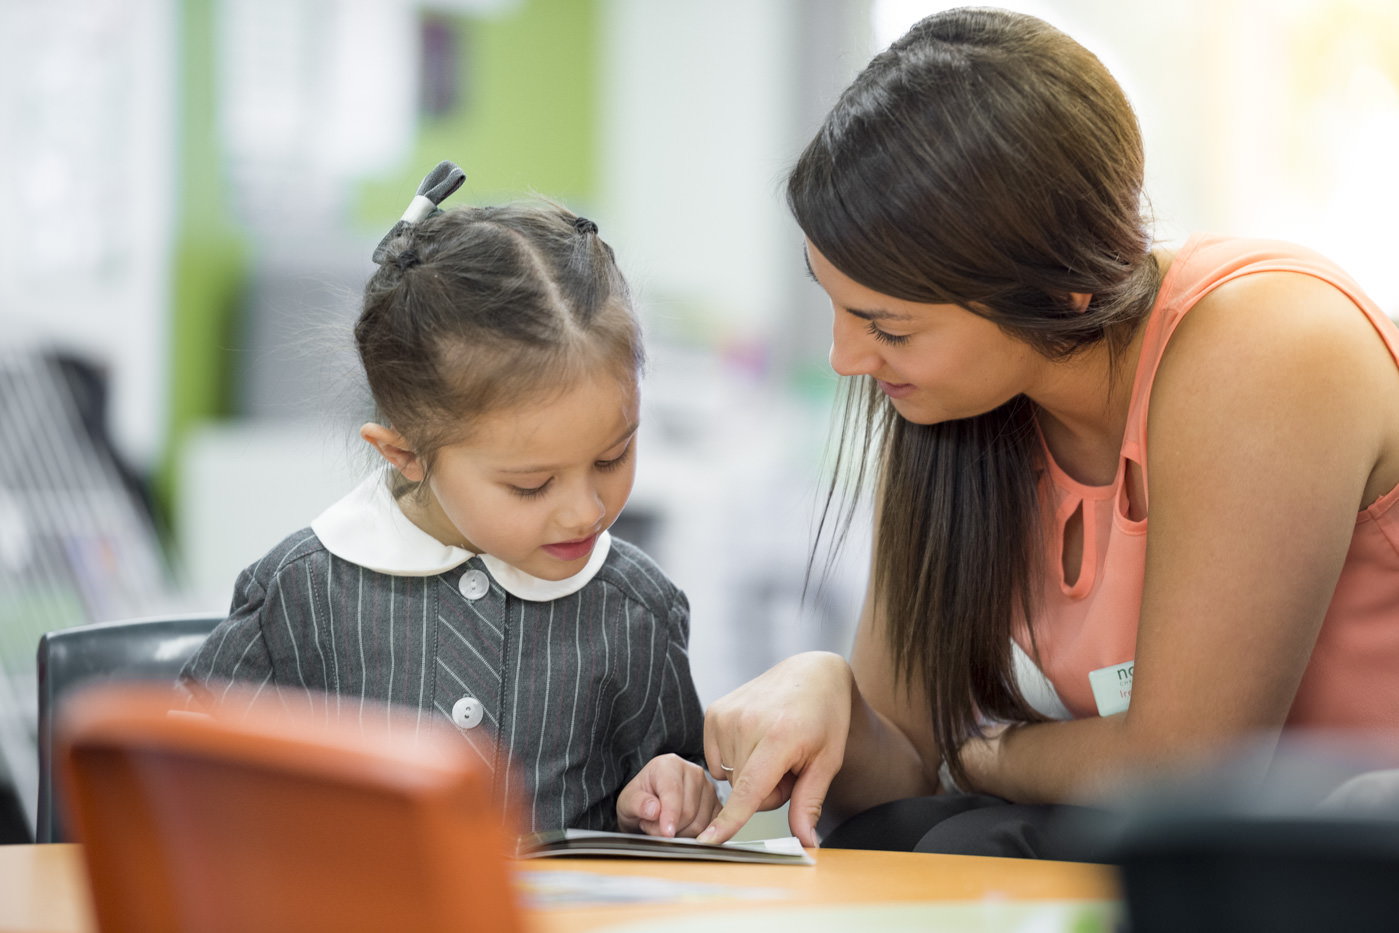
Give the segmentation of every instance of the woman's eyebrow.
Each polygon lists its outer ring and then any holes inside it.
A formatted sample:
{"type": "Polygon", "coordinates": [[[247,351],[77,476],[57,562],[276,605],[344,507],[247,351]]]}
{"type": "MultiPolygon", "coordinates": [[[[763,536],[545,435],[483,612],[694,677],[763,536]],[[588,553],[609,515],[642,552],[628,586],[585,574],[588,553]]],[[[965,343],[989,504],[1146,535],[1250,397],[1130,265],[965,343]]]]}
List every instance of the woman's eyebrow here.
{"type": "Polygon", "coordinates": [[[913,321],[913,316],[882,310],[871,310],[848,308],[842,309],[851,315],[866,321],[913,321]]]}
{"type": "MultiPolygon", "coordinates": [[[[869,321],[907,321],[912,320],[912,316],[884,310],[865,310],[846,307],[843,310],[861,319],[869,321]]],[[[809,256],[803,247],[803,257],[807,276],[814,282],[821,284],[815,275],[810,264],[809,256]]]]}

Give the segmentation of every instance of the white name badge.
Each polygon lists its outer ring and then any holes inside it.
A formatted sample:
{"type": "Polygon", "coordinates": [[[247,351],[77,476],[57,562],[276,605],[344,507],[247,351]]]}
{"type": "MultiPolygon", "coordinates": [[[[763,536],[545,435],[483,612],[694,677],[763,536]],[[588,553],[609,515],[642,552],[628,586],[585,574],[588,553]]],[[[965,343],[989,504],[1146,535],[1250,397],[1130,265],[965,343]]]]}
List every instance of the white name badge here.
{"type": "Polygon", "coordinates": [[[1108,716],[1127,710],[1130,703],[1134,665],[1134,661],[1130,660],[1122,663],[1089,672],[1090,684],[1100,716],[1108,716]]]}

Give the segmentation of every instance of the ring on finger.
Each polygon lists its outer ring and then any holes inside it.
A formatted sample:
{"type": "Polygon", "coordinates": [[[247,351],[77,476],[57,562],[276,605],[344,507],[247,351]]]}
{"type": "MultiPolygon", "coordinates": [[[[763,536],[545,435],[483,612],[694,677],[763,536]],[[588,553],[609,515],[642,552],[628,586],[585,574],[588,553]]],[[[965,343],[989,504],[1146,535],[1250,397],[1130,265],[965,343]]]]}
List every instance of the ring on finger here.
{"type": "Polygon", "coordinates": [[[734,773],[735,769],[732,767],[726,765],[721,762],[720,766],[721,770],[727,773],[734,773]]]}

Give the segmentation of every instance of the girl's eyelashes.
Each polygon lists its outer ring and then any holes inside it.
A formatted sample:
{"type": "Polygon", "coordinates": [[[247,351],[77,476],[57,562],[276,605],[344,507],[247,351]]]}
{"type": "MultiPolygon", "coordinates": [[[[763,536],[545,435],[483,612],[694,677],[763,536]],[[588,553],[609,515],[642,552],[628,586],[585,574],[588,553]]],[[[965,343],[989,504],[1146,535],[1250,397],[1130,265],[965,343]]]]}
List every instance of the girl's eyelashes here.
{"type": "MultiPolygon", "coordinates": [[[[607,472],[619,469],[626,464],[632,455],[634,447],[629,441],[627,446],[621,454],[612,459],[595,461],[594,467],[600,471],[607,472]]],[[[524,499],[533,499],[544,495],[552,485],[553,477],[534,487],[522,487],[511,484],[507,488],[515,495],[524,499]]]]}
{"type": "Polygon", "coordinates": [[[900,346],[907,343],[910,337],[905,335],[896,335],[890,334],[878,328],[877,324],[872,321],[868,323],[867,332],[878,341],[887,345],[894,346],[900,346]]]}
{"type": "Polygon", "coordinates": [[[532,499],[541,496],[545,493],[552,483],[552,478],[536,487],[526,488],[512,485],[508,487],[513,493],[521,498],[528,499],[532,499]]]}
{"type": "Polygon", "coordinates": [[[627,446],[621,454],[613,459],[596,461],[594,466],[601,471],[606,472],[618,469],[624,465],[630,458],[633,450],[633,446],[629,441],[627,446]]]}

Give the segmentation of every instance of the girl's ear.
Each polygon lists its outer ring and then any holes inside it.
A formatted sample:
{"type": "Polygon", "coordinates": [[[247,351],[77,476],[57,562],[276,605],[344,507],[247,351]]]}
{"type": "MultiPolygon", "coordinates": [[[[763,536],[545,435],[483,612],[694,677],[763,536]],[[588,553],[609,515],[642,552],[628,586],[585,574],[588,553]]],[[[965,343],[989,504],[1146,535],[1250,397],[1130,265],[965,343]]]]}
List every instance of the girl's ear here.
{"type": "Polygon", "coordinates": [[[402,474],[409,482],[421,482],[425,474],[421,461],[403,436],[390,428],[374,423],[366,423],[360,430],[361,437],[402,474]]]}

